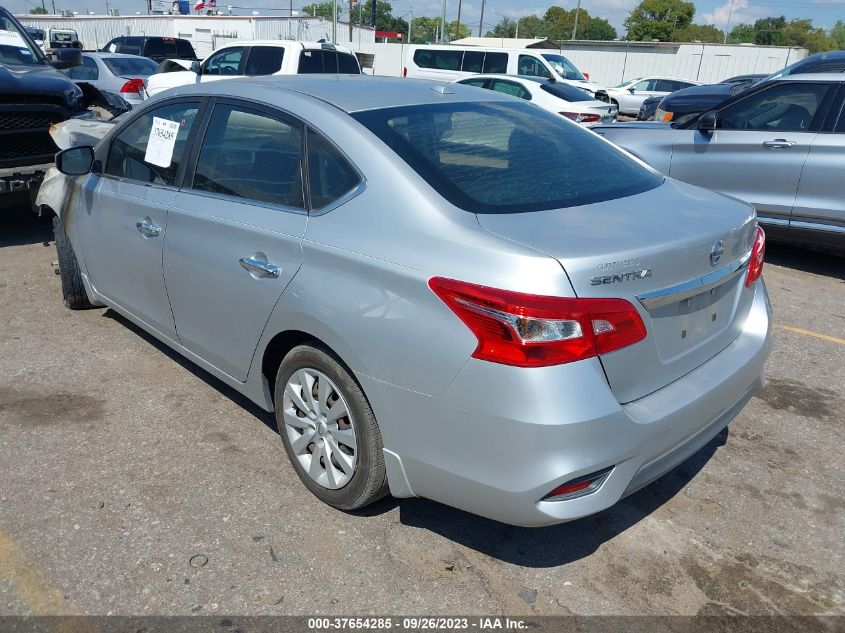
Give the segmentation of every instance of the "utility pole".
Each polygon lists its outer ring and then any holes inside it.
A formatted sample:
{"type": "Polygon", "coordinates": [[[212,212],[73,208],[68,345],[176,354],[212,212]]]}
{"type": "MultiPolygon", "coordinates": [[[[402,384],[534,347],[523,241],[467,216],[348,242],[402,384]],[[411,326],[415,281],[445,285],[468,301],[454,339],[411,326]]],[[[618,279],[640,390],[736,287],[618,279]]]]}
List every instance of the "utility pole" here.
{"type": "Polygon", "coordinates": [[[446,0],[441,0],[441,18],[440,41],[441,43],[445,43],[447,38],[446,27],[446,0]]]}
{"type": "Polygon", "coordinates": [[[337,43],[337,27],[338,13],[337,8],[338,10],[337,4],[338,0],[333,0],[332,4],[333,6],[332,36],[332,43],[337,43]]]}
{"type": "Polygon", "coordinates": [[[575,40],[578,23],[579,19],[580,9],[581,0],[578,0],[576,10],[573,29],[572,31],[571,40],[575,40]]]}
{"type": "Polygon", "coordinates": [[[519,39],[519,23],[521,18],[517,18],[516,23],[515,35],[515,39],[519,39]]]}
{"type": "Polygon", "coordinates": [[[486,0],[482,0],[481,5],[481,12],[478,33],[478,37],[482,37],[482,29],[484,17],[485,1],[486,0]]]}
{"type": "Polygon", "coordinates": [[[461,8],[462,0],[458,0],[457,16],[456,37],[460,39],[461,23],[461,8]]]}
{"type": "Polygon", "coordinates": [[[733,0],[731,0],[729,10],[729,14],[724,33],[724,37],[723,44],[726,44],[727,42],[728,35],[731,18],[732,16],[733,0]]]}
{"type": "Polygon", "coordinates": [[[44,12],[45,14],[46,12],[45,0],[42,0],[42,8],[44,12]]]}
{"type": "Polygon", "coordinates": [[[349,25],[348,29],[349,33],[349,42],[351,46],[353,39],[353,0],[349,0],[348,4],[349,10],[349,25]]]}
{"type": "Polygon", "coordinates": [[[56,13],[55,0],[52,0],[52,9],[54,16],[56,13]]]}

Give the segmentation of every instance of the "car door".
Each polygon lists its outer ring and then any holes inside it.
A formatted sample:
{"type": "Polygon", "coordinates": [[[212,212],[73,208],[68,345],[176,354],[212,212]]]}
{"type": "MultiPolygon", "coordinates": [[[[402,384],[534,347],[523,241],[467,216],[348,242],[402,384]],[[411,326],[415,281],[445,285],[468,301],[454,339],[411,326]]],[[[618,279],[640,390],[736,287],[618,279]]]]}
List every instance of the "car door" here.
{"type": "Polygon", "coordinates": [[[192,176],[169,206],[167,239],[164,251],[164,272],[179,340],[182,345],[236,380],[245,381],[255,347],[272,309],[301,264],[301,240],[307,226],[303,181],[303,124],[279,111],[223,99],[217,100],[192,155],[192,176]]]}
{"type": "Polygon", "coordinates": [[[812,141],[801,175],[797,193],[789,224],[788,239],[793,241],[845,249],[845,181],[843,177],[845,171],[845,86],[841,86],[828,118],[820,132],[812,141]]]}
{"type": "Polygon", "coordinates": [[[102,151],[100,174],[90,176],[81,198],[80,209],[74,216],[81,242],[81,251],[92,284],[108,303],[133,315],[161,333],[171,337],[175,337],[175,328],[165,288],[162,267],[163,245],[167,228],[167,208],[176,194],[185,153],[202,100],[182,100],[167,102],[136,117],[121,128],[102,151]],[[161,126],[161,121],[172,122],[176,128],[173,143],[157,156],[149,154],[150,139],[161,126]]]}
{"type": "Polygon", "coordinates": [[[784,233],[794,204],[801,171],[816,133],[828,91],[828,83],[788,81],[769,85],[723,107],[717,111],[717,129],[710,131],[691,129],[681,130],[675,137],[669,173],[671,177],[725,193],[754,204],[762,221],[784,233]]]}
{"type": "Polygon", "coordinates": [[[638,112],[643,101],[650,96],[655,96],[658,94],[656,89],[658,80],[654,79],[644,79],[631,86],[620,94],[618,99],[620,112],[638,112]]]}

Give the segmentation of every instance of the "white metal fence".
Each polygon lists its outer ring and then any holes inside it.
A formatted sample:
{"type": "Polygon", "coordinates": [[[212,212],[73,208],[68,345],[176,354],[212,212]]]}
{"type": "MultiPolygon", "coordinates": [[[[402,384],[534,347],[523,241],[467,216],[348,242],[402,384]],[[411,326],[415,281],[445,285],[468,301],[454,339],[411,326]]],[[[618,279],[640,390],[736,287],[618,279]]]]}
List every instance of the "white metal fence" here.
{"type": "MultiPolygon", "coordinates": [[[[22,15],[18,18],[25,26],[43,29],[52,28],[72,28],[76,30],[85,49],[99,49],[114,38],[123,35],[154,35],[172,37],[180,37],[191,40],[199,58],[204,57],[217,47],[234,40],[269,39],[286,39],[307,41],[332,40],[332,21],[317,17],[227,16],[182,16],[154,15],[132,16],[81,16],[67,17],[22,15]]],[[[337,43],[357,48],[375,41],[374,31],[371,27],[353,26],[350,41],[348,23],[338,23],[337,43]]]]}
{"type": "MultiPolygon", "coordinates": [[[[566,42],[560,50],[582,71],[589,74],[591,79],[601,84],[612,86],[632,78],[651,75],[662,75],[705,82],[717,82],[734,75],[750,73],[771,73],[807,55],[807,50],[801,48],[703,44],[681,44],[606,42],[566,42]]],[[[374,75],[401,76],[404,64],[404,56],[407,46],[400,44],[374,43],[362,45],[358,50],[375,54],[374,75]]]]}

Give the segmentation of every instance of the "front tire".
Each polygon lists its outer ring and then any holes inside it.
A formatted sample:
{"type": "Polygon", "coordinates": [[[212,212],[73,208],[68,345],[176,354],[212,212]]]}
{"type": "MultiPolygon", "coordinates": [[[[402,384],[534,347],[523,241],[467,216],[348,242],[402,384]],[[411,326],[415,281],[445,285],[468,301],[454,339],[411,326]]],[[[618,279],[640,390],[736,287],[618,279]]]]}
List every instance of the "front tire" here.
{"type": "Polygon", "coordinates": [[[326,504],[345,511],[360,509],[386,495],[388,490],[381,434],[373,412],[363,392],[351,373],[331,351],[316,343],[297,346],[286,355],[277,374],[275,389],[275,412],[278,429],[288,456],[301,481],[313,494],[326,504]]]}
{"type": "Polygon", "coordinates": [[[62,288],[63,300],[66,307],[73,310],[89,309],[93,307],[86,293],[77,259],[65,232],[64,224],[59,217],[54,215],[52,220],[62,288]]]}

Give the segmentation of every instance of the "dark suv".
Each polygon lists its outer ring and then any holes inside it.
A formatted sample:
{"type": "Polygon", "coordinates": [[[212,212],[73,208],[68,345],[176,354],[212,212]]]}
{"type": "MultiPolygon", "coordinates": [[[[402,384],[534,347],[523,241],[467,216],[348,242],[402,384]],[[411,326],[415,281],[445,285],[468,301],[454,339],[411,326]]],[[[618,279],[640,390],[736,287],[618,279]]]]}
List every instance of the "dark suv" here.
{"type": "MultiPolygon", "coordinates": [[[[755,83],[723,83],[692,87],[678,91],[664,97],[657,108],[655,116],[656,120],[675,124],[690,121],[702,113],[715,107],[727,99],[741,93],[755,83]]],[[[780,70],[761,79],[757,84],[796,74],[845,72],[845,50],[818,53],[802,59],[780,70]]]]}
{"type": "Polygon", "coordinates": [[[120,36],[112,40],[99,50],[106,52],[129,54],[144,56],[159,63],[167,59],[178,59],[194,61],[198,59],[191,43],[187,39],[156,36],[120,36]]]}

